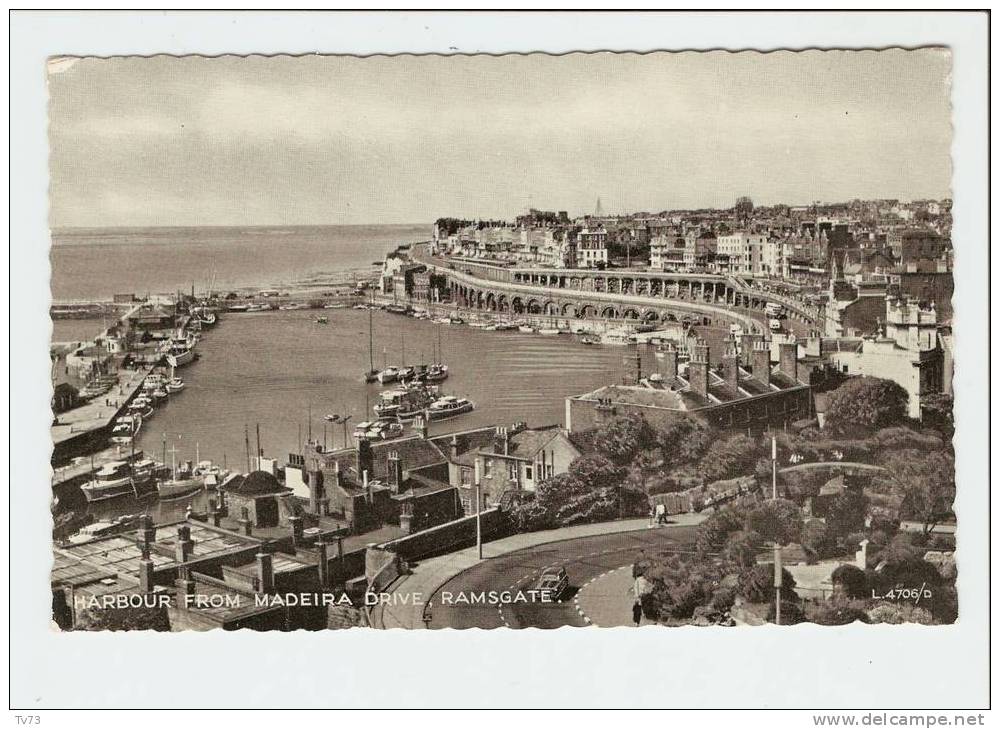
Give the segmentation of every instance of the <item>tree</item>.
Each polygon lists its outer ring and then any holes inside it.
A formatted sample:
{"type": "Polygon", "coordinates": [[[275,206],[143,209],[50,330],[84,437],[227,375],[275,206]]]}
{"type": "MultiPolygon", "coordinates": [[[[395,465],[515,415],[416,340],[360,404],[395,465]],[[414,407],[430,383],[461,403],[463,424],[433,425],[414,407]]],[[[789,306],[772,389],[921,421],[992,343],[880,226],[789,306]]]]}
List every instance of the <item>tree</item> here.
{"type": "Polygon", "coordinates": [[[949,440],[954,436],[953,396],[943,393],[933,393],[920,398],[921,418],[923,423],[941,432],[949,440]]]}
{"type": "Polygon", "coordinates": [[[868,509],[868,500],[861,488],[848,488],[835,497],[826,516],[826,523],[828,528],[829,536],[834,539],[841,539],[850,534],[863,530],[868,509]]]}
{"type": "Polygon", "coordinates": [[[652,443],[653,436],[651,428],[643,417],[636,415],[627,415],[613,420],[600,426],[595,434],[595,439],[600,453],[604,455],[615,464],[624,465],[630,463],[643,450],[649,447],[652,443]]]}
{"type": "Polygon", "coordinates": [[[744,528],[746,512],[736,507],[731,507],[712,513],[707,520],[698,525],[696,541],[697,549],[702,552],[717,553],[724,548],[731,534],[744,528]]]}
{"type": "Polygon", "coordinates": [[[704,424],[688,416],[681,416],[667,422],[656,431],[655,437],[661,452],[663,463],[663,470],[669,473],[679,467],[696,462],[705,454],[713,439],[711,432],[704,424]]]}
{"type": "Polygon", "coordinates": [[[800,538],[800,542],[811,561],[815,560],[826,555],[829,547],[829,542],[827,525],[821,519],[809,519],[803,523],[800,538]]]}
{"type": "Polygon", "coordinates": [[[783,499],[763,501],[747,514],[746,521],[747,528],[756,532],[766,541],[773,542],[783,545],[799,541],[801,533],[803,520],[799,507],[793,502],[783,499]]]}
{"type": "MultiPolygon", "coordinates": [[[[740,580],[740,593],[749,603],[762,603],[775,600],[774,565],[765,563],[756,565],[741,575],[740,580]]],[[[782,601],[799,602],[799,597],[795,591],[796,581],[786,569],[782,569],[782,576],[781,597],[782,601]]]]}
{"type": "Polygon", "coordinates": [[[908,395],[905,389],[894,381],[872,377],[863,376],[852,378],[829,394],[829,402],[826,417],[826,427],[836,434],[852,436],[856,436],[859,430],[866,433],[904,422],[907,416],[908,395]]]}
{"type": "Polygon", "coordinates": [[[764,545],[764,541],[760,534],[751,530],[744,529],[730,534],[723,549],[722,555],[724,560],[732,565],[739,573],[750,569],[757,563],[757,557],[764,545]]]}
{"type": "Polygon", "coordinates": [[[954,456],[945,450],[927,452],[913,449],[908,449],[891,455],[886,466],[894,492],[902,498],[901,511],[905,518],[911,518],[921,522],[924,535],[928,535],[942,519],[950,514],[956,494],[954,456]]]}
{"type": "Polygon", "coordinates": [[[713,441],[701,461],[701,472],[706,483],[719,480],[723,480],[754,473],[757,461],[763,451],[757,441],[744,435],[736,435],[725,439],[713,441]]]}
{"type": "MultiPolygon", "coordinates": [[[[627,471],[600,455],[593,454],[579,457],[572,462],[567,473],[558,474],[539,483],[536,489],[537,506],[525,512],[526,523],[547,524],[558,526],[607,520],[615,518],[621,513],[635,514],[636,497],[634,490],[626,488],[623,483],[627,471]]],[[[645,495],[641,494],[643,513],[647,509],[645,495]]]]}

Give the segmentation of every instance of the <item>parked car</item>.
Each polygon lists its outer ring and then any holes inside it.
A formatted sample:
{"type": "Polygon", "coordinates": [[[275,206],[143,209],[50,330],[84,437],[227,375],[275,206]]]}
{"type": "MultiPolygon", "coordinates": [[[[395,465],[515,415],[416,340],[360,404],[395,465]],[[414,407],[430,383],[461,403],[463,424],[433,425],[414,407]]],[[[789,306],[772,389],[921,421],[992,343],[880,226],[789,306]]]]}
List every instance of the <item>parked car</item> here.
{"type": "Polygon", "coordinates": [[[536,584],[536,590],[546,596],[544,599],[558,601],[565,593],[569,587],[568,575],[564,567],[547,570],[542,573],[536,584]]]}

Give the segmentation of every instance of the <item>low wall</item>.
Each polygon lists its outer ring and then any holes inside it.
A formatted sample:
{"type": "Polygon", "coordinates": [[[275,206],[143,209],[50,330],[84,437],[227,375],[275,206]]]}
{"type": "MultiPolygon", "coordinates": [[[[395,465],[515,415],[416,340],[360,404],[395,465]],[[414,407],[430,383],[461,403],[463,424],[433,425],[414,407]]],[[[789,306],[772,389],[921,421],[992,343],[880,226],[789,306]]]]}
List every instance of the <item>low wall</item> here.
{"type": "MultiPolygon", "coordinates": [[[[476,515],[453,521],[382,544],[382,548],[393,552],[403,559],[413,561],[454,551],[474,545],[476,541],[476,515]]],[[[484,542],[507,535],[514,530],[508,516],[499,509],[494,508],[481,512],[481,520],[482,538],[484,542]]]]}

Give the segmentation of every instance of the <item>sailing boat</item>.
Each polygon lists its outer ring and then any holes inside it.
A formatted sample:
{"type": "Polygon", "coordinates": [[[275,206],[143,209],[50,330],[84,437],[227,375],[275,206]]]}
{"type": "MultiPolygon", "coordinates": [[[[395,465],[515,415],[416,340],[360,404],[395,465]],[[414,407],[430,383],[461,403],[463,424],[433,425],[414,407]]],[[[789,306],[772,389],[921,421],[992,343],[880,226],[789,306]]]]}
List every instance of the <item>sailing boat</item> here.
{"type": "Polygon", "coordinates": [[[439,327],[437,331],[438,336],[437,341],[437,346],[434,358],[434,362],[427,368],[425,379],[426,382],[440,382],[448,378],[448,367],[440,361],[442,357],[441,338],[441,330],[439,327]]]}
{"type": "Polygon", "coordinates": [[[180,471],[177,466],[176,457],[177,450],[175,446],[171,446],[170,450],[171,456],[171,479],[158,482],[157,487],[161,499],[180,498],[194,493],[202,489],[204,485],[203,479],[195,476],[190,463],[183,464],[180,471]]]}
{"type": "Polygon", "coordinates": [[[368,308],[369,318],[369,370],[365,373],[363,378],[365,383],[370,383],[378,381],[379,371],[374,368],[373,337],[373,308],[370,301],[368,308]]]}

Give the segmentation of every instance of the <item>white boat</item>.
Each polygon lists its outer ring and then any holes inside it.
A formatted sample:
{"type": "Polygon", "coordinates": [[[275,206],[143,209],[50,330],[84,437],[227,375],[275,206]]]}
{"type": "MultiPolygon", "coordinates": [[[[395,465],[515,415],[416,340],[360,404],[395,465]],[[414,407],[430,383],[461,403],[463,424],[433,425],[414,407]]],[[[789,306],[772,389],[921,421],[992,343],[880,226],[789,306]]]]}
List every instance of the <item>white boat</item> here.
{"type": "Polygon", "coordinates": [[[185,385],[184,381],[181,378],[175,377],[164,385],[165,390],[170,394],[178,392],[184,389],[185,385]]]}
{"type": "Polygon", "coordinates": [[[542,328],[538,330],[539,335],[550,336],[559,335],[561,332],[561,330],[554,328],[542,328]]]}
{"type": "MultiPolygon", "coordinates": [[[[195,357],[193,349],[193,342],[189,336],[183,332],[177,332],[170,341],[165,353],[165,358],[168,364],[173,368],[181,367],[193,361],[195,357]]],[[[159,375],[159,382],[162,383],[166,379],[159,375]]]]}
{"type": "Polygon", "coordinates": [[[211,327],[217,322],[217,317],[215,313],[209,310],[203,309],[198,309],[196,315],[197,319],[202,326],[211,327]]]}
{"type": "Polygon", "coordinates": [[[387,440],[397,438],[403,434],[404,428],[401,423],[393,421],[379,421],[371,425],[366,435],[369,439],[378,440],[387,440]]]}
{"type": "Polygon", "coordinates": [[[377,377],[379,384],[385,384],[393,382],[399,379],[399,369],[390,365],[378,373],[377,377]]]}
{"type": "Polygon", "coordinates": [[[443,364],[433,364],[428,369],[424,379],[428,382],[439,382],[447,379],[449,372],[448,366],[443,364]]]}
{"type": "Polygon", "coordinates": [[[633,333],[626,329],[613,329],[604,332],[601,336],[601,343],[611,345],[627,345],[635,343],[636,339],[633,333]]]}
{"type": "Polygon", "coordinates": [[[373,409],[376,415],[380,417],[392,417],[398,414],[402,401],[407,396],[408,390],[389,390],[381,393],[379,401],[374,405],[373,409]]]}
{"type": "Polygon", "coordinates": [[[176,477],[158,482],[157,487],[158,492],[161,499],[179,498],[193,494],[204,488],[204,481],[202,477],[189,476],[187,477],[176,477]]]}
{"type": "Polygon", "coordinates": [[[427,410],[429,416],[431,420],[440,420],[456,416],[464,413],[471,412],[474,408],[474,403],[466,398],[461,398],[454,396],[445,396],[433,402],[427,410]]]}
{"type": "Polygon", "coordinates": [[[167,398],[169,394],[165,387],[159,387],[151,392],[154,403],[161,401],[167,398]]]}
{"type": "Polygon", "coordinates": [[[518,330],[522,333],[532,334],[538,331],[533,327],[529,325],[522,325],[518,326],[518,330]]]}
{"type": "Polygon", "coordinates": [[[361,438],[366,437],[373,424],[367,421],[362,421],[357,424],[352,434],[356,438],[361,438]]]}
{"type": "Polygon", "coordinates": [[[99,538],[116,534],[126,531],[137,523],[139,517],[132,515],[125,515],[109,521],[97,521],[83,527],[75,534],[69,537],[67,541],[71,544],[85,544],[99,538]]]}

